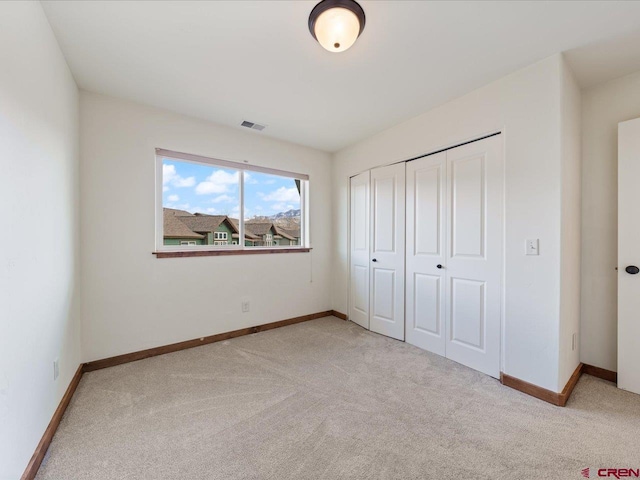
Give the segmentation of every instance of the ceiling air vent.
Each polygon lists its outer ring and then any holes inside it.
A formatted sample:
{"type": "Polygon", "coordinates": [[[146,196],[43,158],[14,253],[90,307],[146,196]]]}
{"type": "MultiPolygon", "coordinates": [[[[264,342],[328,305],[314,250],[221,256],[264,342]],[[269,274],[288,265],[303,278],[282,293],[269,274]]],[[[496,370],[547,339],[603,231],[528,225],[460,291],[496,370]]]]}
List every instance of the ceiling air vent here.
{"type": "Polygon", "coordinates": [[[241,126],[256,130],[261,131],[266,128],[266,126],[252,122],[246,121],[242,121],[241,126]]]}

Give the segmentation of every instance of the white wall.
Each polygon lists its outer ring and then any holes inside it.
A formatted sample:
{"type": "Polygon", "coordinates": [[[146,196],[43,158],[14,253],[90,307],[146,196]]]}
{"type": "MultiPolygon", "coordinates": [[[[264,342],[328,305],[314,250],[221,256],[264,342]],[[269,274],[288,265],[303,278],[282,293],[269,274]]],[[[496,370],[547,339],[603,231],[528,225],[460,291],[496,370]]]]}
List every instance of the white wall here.
{"type": "Polygon", "coordinates": [[[0,215],[3,227],[0,237],[0,479],[15,480],[21,476],[80,362],[79,286],[78,265],[78,91],[40,5],[36,2],[0,2],[0,169],[0,215]],[[53,358],[60,358],[60,375],[56,382],[53,378],[53,358]]]}
{"type": "Polygon", "coordinates": [[[584,90],[582,94],[582,185],[583,193],[582,216],[582,257],[581,344],[580,361],[616,372],[617,369],[617,245],[617,127],[620,122],[640,117],[640,72],[584,90]]]}
{"type": "Polygon", "coordinates": [[[561,178],[562,182],[561,199],[561,256],[560,271],[561,279],[560,302],[560,355],[558,392],[562,390],[580,362],[579,357],[580,308],[581,284],[581,128],[581,92],[573,74],[567,63],[563,61],[561,71],[561,178]],[[573,338],[575,333],[575,343],[573,338]]]}
{"type": "Polygon", "coordinates": [[[330,154],[267,138],[256,132],[246,132],[182,116],[165,111],[91,93],[81,92],[81,220],[83,299],[83,358],[88,361],[330,309],[331,212],[330,207],[330,154]],[[155,147],[234,161],[249,160],[253,164],[310,174],[311,253],[158,259],[154,255],[155,147]],[[241,314],[241,300],[244,296],[250,299],[252,312],[241,314]]]}
{"type": "MultiPolygon", "coordinates": [[[[559,391],[560,279],[561,239],[561,163],[562,157],[561,102],[563,58],[558,54],[515,73],[395,127],[391,128],[341,151],[334,156],[333,187],[334,232],[347,232],[347,189],[349,176],[373,167],[407,159],[493,131],[504,130],[506,166],[505,313],[503,367],[505,373],[554,391],[559,391]],[[524,256],[525,239],[540,238],[540,256],[524,256]]],[[[347,313],[347,249],[346,235],[335,235],[332,288],[333,309],[347,313]]]]}

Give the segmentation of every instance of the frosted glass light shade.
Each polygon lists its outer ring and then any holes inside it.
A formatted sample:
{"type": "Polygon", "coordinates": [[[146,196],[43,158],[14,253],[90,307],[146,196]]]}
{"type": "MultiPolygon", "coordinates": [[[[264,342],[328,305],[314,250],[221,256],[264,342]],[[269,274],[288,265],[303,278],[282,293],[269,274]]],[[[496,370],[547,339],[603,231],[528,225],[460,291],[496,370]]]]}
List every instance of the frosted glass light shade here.
{"type": "Polygon", "coordinates": [[[354,0],[323,0],[312,9],[309,18],[309,30],[313,37],[327,50],[334,53],[343,52],[352,46],[364,29],[366,19],[364,9],[354,0]]]}
{"type": "Polygon", "coordinates": [[[360,24],[358,19],[353,12],[345,8],[338,7],[327,10],[320,15],[316,21],[315,26],[315,33],[317,41],[327,50],[333,52],[341,52],[346,50],[352,46],[358,38],[360,31],[360,24]]]}

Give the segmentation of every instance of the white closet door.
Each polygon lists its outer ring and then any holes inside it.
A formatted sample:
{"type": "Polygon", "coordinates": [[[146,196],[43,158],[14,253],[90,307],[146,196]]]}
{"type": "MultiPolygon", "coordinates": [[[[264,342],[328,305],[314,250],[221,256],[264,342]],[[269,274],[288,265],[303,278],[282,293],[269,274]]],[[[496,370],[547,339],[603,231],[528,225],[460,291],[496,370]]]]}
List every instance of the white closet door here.
{"type": "Polygon", "coordinates": [[[408,163],[406,169],[407,178],[406,273],[406,342],[443,356],[445,355],[445,345],[446,271],[443,267],[446,262],[446,153],[442,152],[408,163]]]}
{"type": "Polygon", "coordinates": [[[400,340],[404,340],[404,320],[405,238],[405,162],[371,170],[371,301],[370,330],[400,340]]]}
{"type": "Polygon", "coordinates": [[[640,191],[637,186],[640,175],[640,118],[618,124],[618,358],[618,387],[622,389],[640,394],[640,301],[640,227],[638,209],[640,202],[640,191]]]}
{"type": "Polygon", "coordinates": [[[497,378],[500,371],[500,353],[503,223],[503,189],[502,136],[495,136],[447,151],[447,196],[447,260],[444,266],[447,278],[446,347],[446,357],[497,378]]]}
{"type": "Polygon", "coordinates": [[[350,256],[350,302],[349,319],[369,330],[369,304],[370,282],[369,278],[370,258],[370,231],[369,227],[370,217],[370,173],[366,172],[351,178],[350,186],[350,256]]]}

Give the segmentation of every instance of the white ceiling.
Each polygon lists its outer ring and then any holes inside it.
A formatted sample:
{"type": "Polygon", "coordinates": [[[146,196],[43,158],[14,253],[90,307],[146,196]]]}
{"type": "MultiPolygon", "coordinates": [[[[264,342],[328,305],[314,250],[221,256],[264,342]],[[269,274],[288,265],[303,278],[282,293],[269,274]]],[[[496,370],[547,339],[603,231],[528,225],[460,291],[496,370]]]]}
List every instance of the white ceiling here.
{"type": "Polygon", "coordinates": [[[640,69],[640,45],[634,32],[640,32],[640,2],[482,2],[360,1],[367,15],[367,25],[360,39],[349,51],[335,55],[322,49],[308,33],[307,20],[315,1],[259,1],[165,2],[135,1],[67,1],[41,2],[80,88],[119,97],[240,128],[239,123],[244,119],[269,125],[263,132],[253,132],[329,151],[337,150],[553,54],[576,49],[569,57],[581,83],[587,86],[633,68],[640,69]],[[611,57],[611,49],[619,48],[622,42],[625,54],[611,57]]]}
{"type": "Polygon", "coordinates": [[[575,75],[580,81],[582,88],[588,88],[606,81],[640,71],[640,31],[618,35],[600,42],[589,44],[565,53],[575,75]]]}

